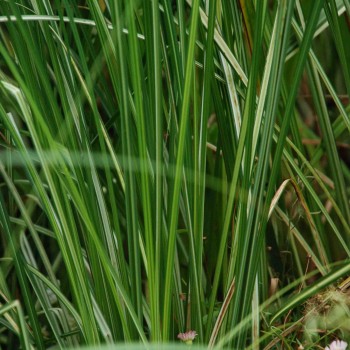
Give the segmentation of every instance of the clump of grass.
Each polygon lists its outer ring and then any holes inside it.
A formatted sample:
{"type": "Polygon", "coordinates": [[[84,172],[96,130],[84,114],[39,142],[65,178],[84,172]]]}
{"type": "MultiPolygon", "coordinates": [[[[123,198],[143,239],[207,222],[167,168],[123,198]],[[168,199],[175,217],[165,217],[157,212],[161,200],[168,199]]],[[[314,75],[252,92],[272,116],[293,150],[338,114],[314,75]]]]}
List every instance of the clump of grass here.
{"type": "Polygon", "coordinates": [[[191,335],[193,344],[219,348],[250,349],[299,346],[322,347],[336,337],[348,341],[348,296],[336,282],[350,274],[349,144],[350,51],[348,46],[350,5],[348,1],[304,1],[140,0],[101,1],[34,0],[0,1],[0,242],[0,346],[7,348],[60,348],[119,343],[153,343],[180,342],[177,335],[191,335]]]}

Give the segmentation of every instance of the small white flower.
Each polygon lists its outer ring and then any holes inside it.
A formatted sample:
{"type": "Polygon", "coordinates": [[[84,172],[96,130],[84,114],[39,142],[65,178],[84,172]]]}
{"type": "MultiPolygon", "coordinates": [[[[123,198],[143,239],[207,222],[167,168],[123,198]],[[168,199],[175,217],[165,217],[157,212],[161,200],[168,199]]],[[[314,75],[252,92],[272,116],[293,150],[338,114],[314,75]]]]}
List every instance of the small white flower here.
{"type": "Polygon", "coordinates": [[[193,340],[194,340],[197,335],[198,335],[196,331],[190,330],[190,331],[183,333],[179,333],[177,337],[179,339],[189,345],[191,345],[193,340]]]}
{"type": "Polygon", "coordinates": [[[326,346],[325,350],[345,350],[347,347],[347,342],[340,340],[335,340],[328,346],[326,346]]]}

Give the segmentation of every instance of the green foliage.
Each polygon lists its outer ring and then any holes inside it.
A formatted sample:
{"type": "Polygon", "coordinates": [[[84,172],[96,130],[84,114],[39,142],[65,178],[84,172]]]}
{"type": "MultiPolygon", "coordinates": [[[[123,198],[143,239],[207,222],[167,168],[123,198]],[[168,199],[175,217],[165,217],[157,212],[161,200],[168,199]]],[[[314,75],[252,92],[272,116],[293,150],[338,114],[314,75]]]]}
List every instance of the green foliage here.
{"type": "Polygon", "coordinates": [[[322,347],[336,337],[349,340],[348,276],[350,272],[349,137],[350,126],[349,101],[350,88],[349,31],[350,1],[330,0],[225,1],[221,0],[95,0],[79,1],[57,0],[0,0],[0,303],[0,348],[45,349],[87,347],[106,349],[118,342],[117,348],[173,349],[177,335],[192,329],[198,333],[193,345],[238,349],[322,347]]]}

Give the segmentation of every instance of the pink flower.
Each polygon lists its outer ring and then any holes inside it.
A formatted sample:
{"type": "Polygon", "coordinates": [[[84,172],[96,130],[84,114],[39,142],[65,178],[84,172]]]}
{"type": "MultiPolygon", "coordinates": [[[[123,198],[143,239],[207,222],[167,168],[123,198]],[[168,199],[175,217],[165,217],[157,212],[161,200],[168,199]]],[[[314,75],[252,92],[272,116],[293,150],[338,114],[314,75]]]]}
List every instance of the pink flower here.
{"type": "Polygon", "coordinates": [[[196,331],[192,330],[191,330],[184,333],[179,333],[177,337],[179,339],[189,345],[191,345],[193,340],[194,340],[197,335],[198,335],[196,331]]]}
{"type": "Polygon", "coordinates": [[[345,341],[335,340],[328,346],[326,346],[325,350],[344,350],[346,349],[348,344],[345,341]]]}

